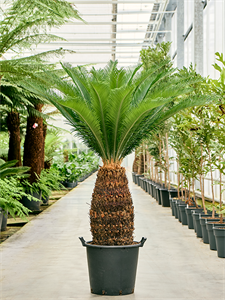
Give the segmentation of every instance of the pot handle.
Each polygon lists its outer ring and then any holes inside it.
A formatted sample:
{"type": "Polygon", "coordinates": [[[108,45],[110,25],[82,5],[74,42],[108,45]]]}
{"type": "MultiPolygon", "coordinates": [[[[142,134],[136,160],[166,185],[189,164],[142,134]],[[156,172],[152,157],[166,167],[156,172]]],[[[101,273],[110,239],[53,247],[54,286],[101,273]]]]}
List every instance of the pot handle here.
{"type": "Polygon", "coordinates": [[[79,237],[80,240],[83,246],[86,246],[86,243],[83,237],[79,237]]]}
{"type": "Polygon", "coordinates": [[[143,247],[144,244],[147,239],[147,238],[142,237],[141,242],[140,240],[141,246],[139,247],[143,247]]]}

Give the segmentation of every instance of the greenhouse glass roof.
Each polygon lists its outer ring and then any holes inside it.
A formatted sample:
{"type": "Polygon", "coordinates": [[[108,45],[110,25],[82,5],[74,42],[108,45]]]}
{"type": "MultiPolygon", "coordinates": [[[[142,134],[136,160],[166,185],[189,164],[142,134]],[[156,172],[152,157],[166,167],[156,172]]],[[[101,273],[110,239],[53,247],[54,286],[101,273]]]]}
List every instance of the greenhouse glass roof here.
{"type": "Polygon", "coordinates": [[[76,53],[70,54],[66,54],[62,61],[71,63],[73,66],[87,64],[97,64],[100,68],[107,63],[110,59],[119,61],[119,65],[124,66],[132,65],[138,63],[140,50],[151,45],[160,29],[160,25],[169,0],[115,0],[70,0],[69,2],[74,4],[76,8],[85,22],[76,20],[71,21],[57,29],[53,29],[49,32],[59,35],[68,41],[57,41],[38,45],[38,47],[35,46],[23,55],[29,55],[62,47],[66,49],[74,50],[76,53]]]}

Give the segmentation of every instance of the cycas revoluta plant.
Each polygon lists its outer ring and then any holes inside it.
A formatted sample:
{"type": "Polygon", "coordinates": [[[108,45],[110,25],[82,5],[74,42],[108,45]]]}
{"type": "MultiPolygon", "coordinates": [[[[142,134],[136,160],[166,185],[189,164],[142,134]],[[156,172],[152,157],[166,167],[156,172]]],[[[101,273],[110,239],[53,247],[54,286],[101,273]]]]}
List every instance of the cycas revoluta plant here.
{"type": "Polygon", "coordinates": [[[88,72],[84,67],[74,68],[63,66],[69,77],[70,81],[56,78],[54,88],[60,92],[47,93],[38,86],[32,86],[31,89],[39,93],[53,103],[68,121],[74,131],[79,135],[86,145],[102,158],[103,166],[99,169],[91,203],[90,214],[91,230],[94,244],[105,245],[127,245],[133,243],[134,218],[134,210],[125,172],[125,168],[121,167],[121,163],[124,157],[131,153],[155,127],[182,109],[207,102],[210,98],[205,95],[184,96],[194,90],[188,85],[196,80],[187,74],[183,78],[173,74],[173,70],[163,70],[161,65],[153,67],[145,72],[139,72],[140,66],[134,69],[117,69],[117,62],[111,62],[103,69],[97,70],[93,68],[88,72]],[[167,77],[167,82],[161,82],[161,78],[167,77]],[[157,72],[160,67],[162,72],[157,72]]]}

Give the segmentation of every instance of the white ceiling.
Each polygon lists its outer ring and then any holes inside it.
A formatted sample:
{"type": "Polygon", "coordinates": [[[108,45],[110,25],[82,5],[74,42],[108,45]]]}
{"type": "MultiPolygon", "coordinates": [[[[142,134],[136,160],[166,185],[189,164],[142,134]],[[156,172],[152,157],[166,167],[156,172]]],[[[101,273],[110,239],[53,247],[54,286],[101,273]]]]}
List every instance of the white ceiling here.
{"type": "Polygon", "coordinates": [[[50,32],[65,38],[67,42],[60,41],[42,44],[35,46],[23,53],[24,56],[50,50],[61,47],[76,51],[74,54],[66,54],[63,60],[70,63],[75,66],[85,64],[97,64],[99,67],[105,65],[111,59],[118,59],[119,65],[124,66],[132,65],[137,63],[139,59],[139,54],[141,49],[152,44],[155,39],[157,33],[168,2],[168,0],[99,0],[69,0],[75,4],[76,8],[86,23],[77,20],[71,21],[57,29],[52,29],[50,32]],[[157,13],[152,14],[153,11],[157,11],[157,13]]]}

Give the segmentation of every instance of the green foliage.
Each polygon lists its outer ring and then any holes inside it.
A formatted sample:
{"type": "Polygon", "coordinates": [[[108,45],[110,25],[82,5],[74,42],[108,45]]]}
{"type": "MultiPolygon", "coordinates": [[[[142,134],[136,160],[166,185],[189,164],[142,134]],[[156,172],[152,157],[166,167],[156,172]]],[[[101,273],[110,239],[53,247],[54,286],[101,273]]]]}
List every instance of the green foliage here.
{"type": "MultiPolygon", "coordinates": [[[[9,140],[9,134],[6,132],[0,132],[0,158],[6,161],[8,157],[9,140]]],[[[0,121],[1,123],[1,119],[0,121]]]]}
{"type": "Polygon", "coordinates": [[[149,47],[146,49],[142,49],[140,52],[141,61],[142,61],[144,69],[148,70],[148,69],[153,67],[159,65],[164,61],[166,62],[166,65],[162,67],[165,68],[169,68],[173,65],[172,64],[169,53],[171,44],[171,42],[161,42],[163,43],[159,43],[154,47],[149,47]]]}
{"type": "Polygon", "coordinates": [[[44,184],[50,191],[53,190],[58,190],[65,189],[61,182],[65,180],[65,178],[61,175],[60,174],[59,170],[58,170],[54,168],[50,168],[49,170],[43,169],[40,176],[40,180],[41,184],[44,184]]]}
{"type": "Polygon", "coordinates": [[[10,179],[6,178],[2,179],[0,179],[0,207],[4,210],[9,212],[11,216],[15,218],[17,216],[23,219],[26,219],[26,217],[30,211],[30,210],[25,207],[19,202],[22,198],[24,196],[29,198],[27,199],[33,200],[33,198],[31,195],[27,195],[24,191],[18,179],[11,177],[10,178],[10,179]]]}
{"type": "Polygon", "coordinates": [[[74,182],[78,180],[82,177],[88,174],[92,171],[98,168],[98,163],[99,159],[94,153],[90,151],[89,153],[85,153],[83,152],[79,154],[69,153],[68,158],[68,162],[64,162],[59,160],[57,162],[53,163],[52,168],[58,170],[60,175],[64,177],[65,181],[72,182],[74,182]]]}
{"type": "Polygon", "coordinates": [[[62,66],[70,78],[66,80],[54,77],[55,84],[53,88],[59,92],[47,92],[39,86],[30,86],[31,90],[46,98],[56,106],[76,132],[88,147],[97,153],[103,159],[104,163],[119,162],[127,155],[133,151],[149,133],[153,130],[160,124],[182,109],[196,105],[200,105],[212,101],[212,97],[205,95],[197,94],[193,94],[194,87],[192,85],[202,79],[195,77],[187,72],[185,78],[176,73],[171,69],[163,69],[165,62],[152,68],[145,72],[138,72],[139,68],[125,70],[117,68],[117,62],[110,62],[104,69],[96,70],[93,68],[89,71],[82,67],[74,68],[64,65],[62,66]]]}
{"type": "Polygon", "coordinates": [[[21,166],[17,167],[13,167],[17,162],[17,160],[10,161],[6,162],[4,160],[0,159],[0,179],[4,179],[5,178],[10,177],[10,178],[19,176],[23,178],[26,178],[30,176],[29,174],[23,174],[30,170],[30,167],[21,166]]]}
{"type": "MultiPolygon", "coordinates": [[[[22,186],[25,193],[32,195],[36,194],[35,193],[39,194],[41,193],[44,198],[48,197],[51,193],[50,189],[49,188],[46,184],[46,181],[43,177],[43,180],[39,179],[41,178],[37,176],[38,177],[38,181],[31,183],[30,184],[29,180],[24,180],[21,182],[21,186],[22,186]]],[[[33,198],[37,201],[41,201],[36,198],[33,198]]]]}
{"type": "Polygon", "coordinates": [[[61,140],[62,138],[59,133],[56,132],[58,131],[55,131],[51,133],[47,133],[45,140],[45,163],[48,163],[46,164],[51,165],[52,162],[54,157],[58,155],[60,155],[59,152],[59,150],[62,144],[63,144],[61,140]]]}

